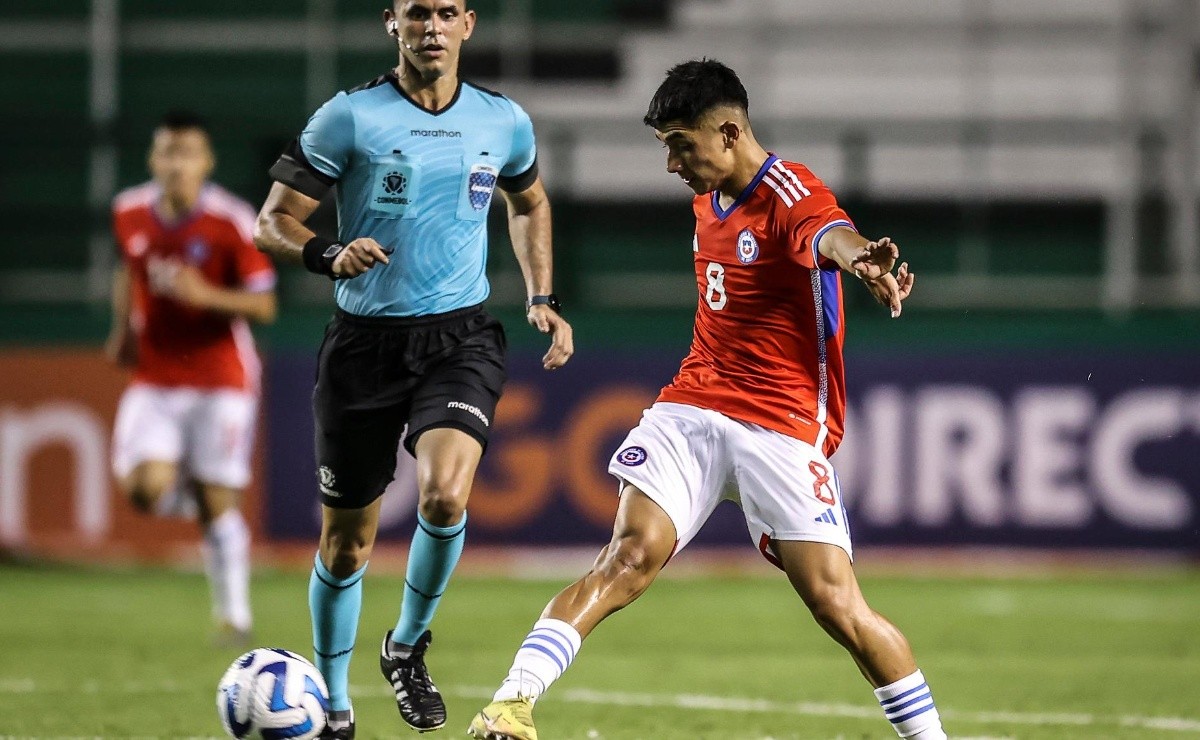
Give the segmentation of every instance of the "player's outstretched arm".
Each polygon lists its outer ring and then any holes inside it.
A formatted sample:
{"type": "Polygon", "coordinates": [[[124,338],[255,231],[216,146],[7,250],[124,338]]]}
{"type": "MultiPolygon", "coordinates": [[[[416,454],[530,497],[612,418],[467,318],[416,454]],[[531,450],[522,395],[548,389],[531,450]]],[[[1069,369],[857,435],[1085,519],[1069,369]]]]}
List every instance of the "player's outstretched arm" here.
{"type": "Polygon", "coordinates": [[[841,268],[862,280],[879,303],[888,307],[893,318],[900,316],[903,301],[910,295],[915,281],[915,275],[909,271],[907,263],[902,263],[894,276],[892,270],[899,257],[899,247],[887,236],[875,241],[868,240],[849,228],[837,227],[828,231],[820,240],[819,248],[822,255],[837,262],[841,268]]]}
{"type": "MultiPolygon", "coordinates": [[[[257,247],[274,258],[295,264],[303,264],[312,271],[319,260],[306,260],[305,247],[316,238],[316,234],[303,225],[319,205],[319,201],[279,182],[275,182],[256,220],[254,238],[257,247]]],[[[388,251],[372,238],[359,238],[347,244],[331,243],[322,246],[321,252],[331,251],[332,255],[319,271],[332,277],[347,279],[363,274],[377,264],[388,264],[388,251]]]]}
{"type": "Polygon", "coordinates": [[[164,292],[179,302],[194,308],[232,317],[243,317],[261,324],[273,323],[277,314],[277,301],[275,290],[252,291],[242,288],[230,288],[210,283],[196,267],[184,265],[178,269],[164,292]]]}
{"type": "Polygon", "coordinates": [[[105,353],[109,360],[120,366],[133,366],[136,362],[136,342],[130,321],[131,307],[131,283],[128,269],[123,265],[114,270],[113,276],[111,300],[112,310],[112,322],[109,335],[105,344],[105,353]]]}
{"type": "MultiPolygon", "coordinates": [[[[510,236],[515,254],[524,278],[527,296],[552,294],[552,252],[550,204],[540,177],[528,189],[517,193],[503,191],[507,204],[510,236]]],[[[543,358],[543,366],[550,371],[565,365],[573,353],[573,331],[568,322],[548,305],[536,305],[528,307],[527,321],[542,333],[551,334],[551,347],[543,358]]]]}

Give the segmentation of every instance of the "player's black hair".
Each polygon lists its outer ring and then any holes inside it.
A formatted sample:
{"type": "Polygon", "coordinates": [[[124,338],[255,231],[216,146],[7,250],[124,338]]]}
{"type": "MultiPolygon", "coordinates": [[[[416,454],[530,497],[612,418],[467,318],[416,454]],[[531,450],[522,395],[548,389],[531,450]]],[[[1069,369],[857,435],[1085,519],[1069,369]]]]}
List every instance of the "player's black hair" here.
{"type": "Polygon", "coordinates": [[[194,111],[182,109],[173,109],[164,114],[159,120],[158,127],[174,131],[197,129],[210,136],[209,126],[205,118],[194,111]]]}
{"type": "Polygon", "coordinates": [[[644,121],[646,125],[659,129],[669,121],[680,121],[689,126],[693,125],[707,111],[723,105],[731,105],[748,112],[749,106],[747,93],[736,73],[721,62],[709,59],[700,59],[681,63],[669,70],[666,78],[651,99],[644,121]]]}

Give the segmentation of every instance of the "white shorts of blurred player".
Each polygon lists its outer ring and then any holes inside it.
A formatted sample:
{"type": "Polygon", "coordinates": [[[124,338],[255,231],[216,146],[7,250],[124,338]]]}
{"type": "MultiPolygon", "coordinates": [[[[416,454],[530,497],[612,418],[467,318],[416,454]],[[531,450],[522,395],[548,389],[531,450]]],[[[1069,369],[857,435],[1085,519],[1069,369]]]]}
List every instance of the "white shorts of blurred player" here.
{"type": "Polygon", "coordinates": [[[113,469],[118,477],[126,477],[141,463],[149,461],[173,462],[179,466],[180,475],[202,483],[242,489],[250,482],[250,463],[257,409],[257,396],[251,393],[230,389],[202,389],[182,387],[165,387],[136,383],[128,387],[121,398],[116,417],[112,454],[113,469]]]}
{"type": "Polygon", "coordinates": [[[852,558],[850,531],[837,478],[831,463],[818,449],[798,439],[706,409],[680,404],[659,402],[651,405],[611,459],[608,471],[622,481],[633,484],[658,504],[674,523],[678,539],[675,552],[682,550],[696,535],[720,502],[728,499],[741,506],[753,542],[767,560],[780,567],[769,545],[772,540],[822,542],[840,547],[852,558]]]}

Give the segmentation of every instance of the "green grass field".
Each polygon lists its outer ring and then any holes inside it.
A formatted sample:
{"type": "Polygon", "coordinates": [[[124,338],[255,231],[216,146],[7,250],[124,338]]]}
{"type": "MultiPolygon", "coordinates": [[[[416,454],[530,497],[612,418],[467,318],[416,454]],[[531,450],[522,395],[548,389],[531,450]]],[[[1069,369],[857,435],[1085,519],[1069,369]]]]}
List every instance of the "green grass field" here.
{"type": "MultiPolygon", "coordinates": [[[[1161,571],[1145,575],[989,579],[892,577],[863,579],[871,603],[899,624],[913,643],[952,737],[1097,738],[1200,737],[1200,572],[1161,571]]],[[[586,643],[575,666],[538,705],[539,731],[545,740],[711,738],[894,738],[849,658],[819,631],[780,578],[663,579],[637,604],[607,621],[586,643]]],[[[118,571],[0,566],[0,737],[216,737],[222,734],[213,703],[216,681],[237,652],[209,646],[207,592],[202,576],[158,570],[118,571]]],[[[427,738],[461,737],[471,716],[491,694],[533,618],[565,581],[519,581],[460,577],[453,583],[438,614],[429,664],[449,703],[450,725],[427,738]]],[[[358,648],[351,674],[360,738],[419,737],[402,727],[375,660],[378,639],[394,620],[401,581],[397,577],[368,574],[358,648]]],[[[306,573],[259,572],[254,579],[257,642],[309,653],[306,573]]]]}

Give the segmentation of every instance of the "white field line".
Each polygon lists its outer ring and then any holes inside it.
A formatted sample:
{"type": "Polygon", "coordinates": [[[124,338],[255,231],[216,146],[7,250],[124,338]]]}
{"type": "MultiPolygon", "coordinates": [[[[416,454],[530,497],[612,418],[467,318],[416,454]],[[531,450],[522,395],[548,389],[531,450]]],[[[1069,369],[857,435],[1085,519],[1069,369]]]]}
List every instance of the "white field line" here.
{"type": "MultiPolygon", "coordinates": [[[[878,706],[803,702],[784,702],[762,699],[711,696],[695,694],[656,694],[602,691],[578,688],[555,691],[547,697],[547,701],[629,707],[665,707],[731,713],[765,713],[823,717],[840,717],[883,721],[878,706]]],[[[985,725],[1010,724],[1042,726],[1109,727],[1117,726],[1176,732],[1200,733],[1200,719],[1193,718],[1122,715],[1097,715],[1086,713],[1032,713],[999,711],[968,712],[938,707],[946,721],[985,725]]],[[[155,695],[192,692],[196,686],[170,681],[148,682],[105,682],[87,681],[72,687],[65,683],[45,683],[22,677],[0,677],[0,694],[75,693],[113,695],[155,695]]],[[[493,695],[494,688],[456,685],[443,689],[448,694],[465,698],[487,700],[493,695]]],[[[352,685],[349,692],[356,696],[393,696],[390,687],[352,685]]]]}
{"type": "MultiPolygon", "coordinates": [[[[860,718],[883,721],[881,711],[877,706],[799,702],[783,702],[761,699],[710,696],[693,694],[652,694],[600,691],[585,689],[566,689],[548,695],[547,700],[618,706],[667,707],[724,712],[795,714],[807,716],[860,718]]],[[[939,708],[939,712],[947,721],[980,724],[1012,724],[1054,726],[1119,726],[1171,731],[1200,733],[1200,719],[1169,717],[1113,716],[1073,713],[966,712],[939,708]]],[[[446,692],[460,697],[490,699],[495,689],[482,687],[452,686],[446,692]]],[[[368,687],[354,686],[351,693],[392,695],[387,687],[368,687]]]]}

